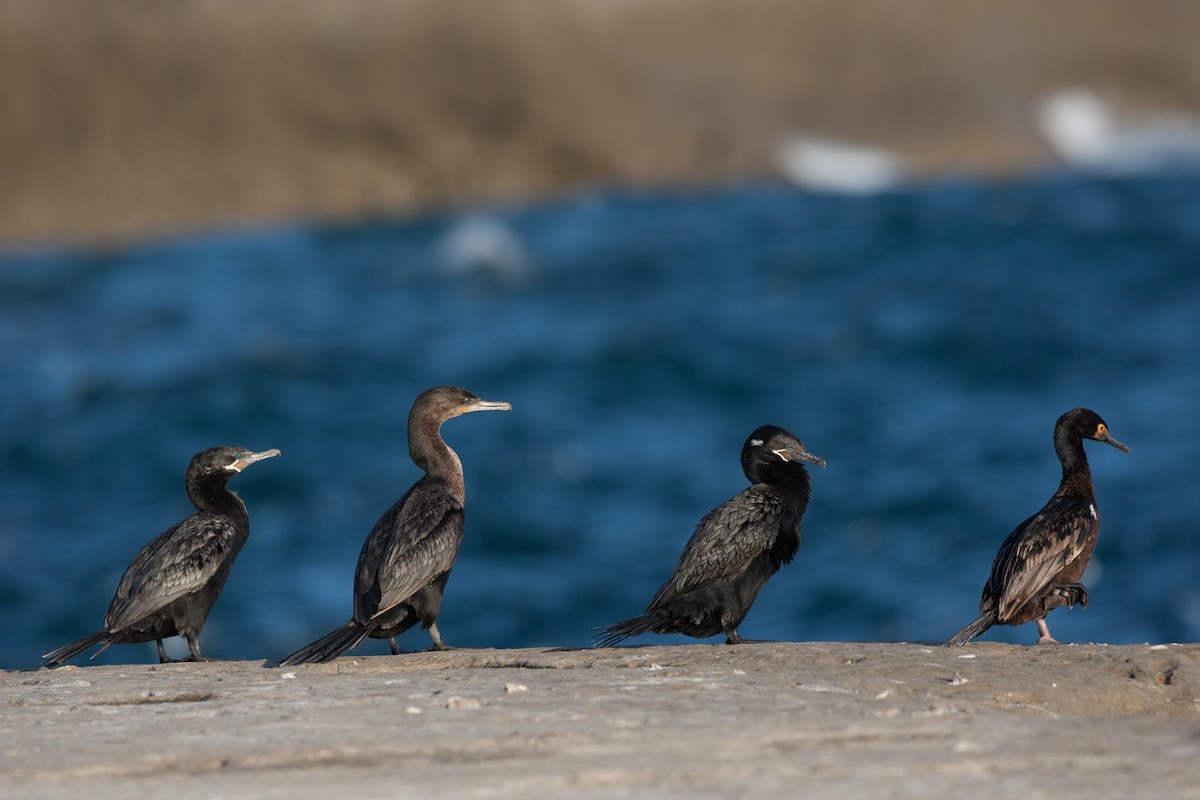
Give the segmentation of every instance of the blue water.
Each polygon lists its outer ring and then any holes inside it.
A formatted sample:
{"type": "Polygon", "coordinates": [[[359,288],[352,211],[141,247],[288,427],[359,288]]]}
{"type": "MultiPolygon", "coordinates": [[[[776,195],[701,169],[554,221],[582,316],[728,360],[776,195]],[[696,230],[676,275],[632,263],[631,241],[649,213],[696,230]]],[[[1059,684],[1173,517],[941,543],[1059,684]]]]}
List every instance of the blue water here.
{"type": "MultiPolygon", "coordinates": [[[[1003,185],[948,181],[865,198],[825,196],[753,184],[700,194],[598,192],[543,204],[335,227],[308,224],[192,235],[109,251],[6,252],[0,263],[0,667],[36,666],[41,653],[98,627],[123,568],[142,544],[189,512],[181,476],[192,453],[218,443],[284,452],[233,479],[251,514],[252,534],[205,629],[204,650],[213,657],[278,658],[349,618],[351,571],[372,523],[419,475],[406,456],[405,421],[413,397],[432,384],[455,383],[515,408],[451,420],[442,432],[461,457],[468,477],[467,537],[446,593],[440,627],[451,645],[503,647],[588,644],[592,627],[638,613],[666,576],[700,515],[745,487],[737,456],[746,434],[762,422],[787,426],[830,465],[817,471],[799,557],[769,584],[740,630],[745,637],[791,640],[943,640],[972,619],[993,554],[1009,531],[1050,497],[1060,476],[1049,437],[1057,415],[1079,404],[1097,410],[1133,454],[1088,443],[1103,521],[1086,610],[1057,610],[1049,619],[1056,638],[1116,643],[1200,640],[1200,178],[1181,176],[1102,179],[1056,174],[1003,185]]],[[[93,662],[153,661],[153,645],[124,645],[93,662]]],[[[1032,626],[989,631],[990,640],[1031,642],[1032,626]]],[[[412,631],[401,644],[424,647],[424,633],[412,631]]],[[[359,652],[386,653],[385,643],[369,642],[359,652]]]]}

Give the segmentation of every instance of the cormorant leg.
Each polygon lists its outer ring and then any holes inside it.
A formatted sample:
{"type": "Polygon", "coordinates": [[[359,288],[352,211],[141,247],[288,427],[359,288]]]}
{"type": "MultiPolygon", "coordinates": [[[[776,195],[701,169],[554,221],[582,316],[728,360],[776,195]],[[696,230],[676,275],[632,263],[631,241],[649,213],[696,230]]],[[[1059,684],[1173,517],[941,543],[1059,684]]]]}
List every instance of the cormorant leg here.
{"type": "Polygon", "coordinates": [[[740,636],[735,628],[732,632],[727,632],[726,645],[748,644],[775,643],[778,641],[776,640],[748,639],[740,636]]]}
{"type": "Polygon", "coordinates": [[[426,648],[427,651],[444,651],[454,649],[444,642],[435,622],[429,625],[428,632],[432,643],[430,647],[426,648]]]}
{"type": "Polygon", "coordinates": [[[192,662],[206,662],[214,660],[201,655],[198,635],[187,635],[190,656],[182,660],[192,662]]]}
{"type": "Polygon", "coordinates": [[[160,664],[173,663],[173,660],[169,658],[165,652],[162,639],[158,639],[156,640],[157,653],[160,664]]]}
{"type": "Polygon", "coordinates": [[[1049,631],[1045,618],[1043,618],[1036,621],[1037,626],[1039,633],[1039,638],[1036,644],[1038,645],[1049,644],[1058,644],[1059,642],[1052,637],[1049,631]]]}
{"type": "Polygon", "coordinates": [[[391,637],[388,639],[392,655],[399,655],[403,653],[403,651],[399,646],[396,637],[391,637]]]}

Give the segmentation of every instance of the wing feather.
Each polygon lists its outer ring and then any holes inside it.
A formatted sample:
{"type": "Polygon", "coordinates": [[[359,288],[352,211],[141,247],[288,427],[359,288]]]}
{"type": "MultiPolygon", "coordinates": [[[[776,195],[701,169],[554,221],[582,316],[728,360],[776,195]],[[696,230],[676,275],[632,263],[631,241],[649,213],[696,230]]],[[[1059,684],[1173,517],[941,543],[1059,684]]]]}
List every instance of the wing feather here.
{"type": "Polygon", "coordinates": [[[431,481],[420,481],[379,520],[364,545],[356,572],[355,618],[363,623],[386,612],[405,600],[453,565],[462,541],[464,517],[462,504],[431,481]]]}
{"type": "Polygon", "coordinates": [[[237,532],[231,521],[222,515],[198,512],[161,534],[141,549],[124,574],[105,618],[106,628],[120,630],[161,609],[178,599],[201,588],[211,580],[225,561],[237,552],[237,532]]]}
{"type": "Polygon", "coordinates": [[[1032,600],[1044,593],[1063,569],[1083,556],[1095,534],[1098,522],[1088,509],[1086,499],[1076,496],[1055,497],[1039,512],[1016,529],[1005,542],[997,556],[992,572],[993,580],[998,580],[1002,588],[998,602],[998,619],[1004,620],[1032,600]]]}
{"type": "Polygon", "coordinates": [[[758,486],[752,486],[710,512],[702,518],[680,557],[671,576],[651,600],[647,610],[652,611],[683,595],[721,581],[731,580],[743,572],[751,561],[774,544],[784,512],[783,501],[772,492],[758,486]],[[765,541],[760,531],[771,531],[770,538],[765,541]]]}

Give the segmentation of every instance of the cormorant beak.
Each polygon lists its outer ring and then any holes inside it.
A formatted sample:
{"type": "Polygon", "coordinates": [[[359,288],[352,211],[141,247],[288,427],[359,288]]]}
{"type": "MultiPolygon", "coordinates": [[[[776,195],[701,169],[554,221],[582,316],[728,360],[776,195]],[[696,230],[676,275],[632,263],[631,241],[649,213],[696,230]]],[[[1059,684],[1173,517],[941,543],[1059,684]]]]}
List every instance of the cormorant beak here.
{"type": "Polygon", "coordinates": [[[1094,438],[1095,440],[1109,444],[1126,453],[1131,453],[1130,448],[1111,437],[1107,432],[1107,430],[1102,427],[1096,434],[1094,438]]]}
{"type": "Polygon", "coordinates": [[[798,447],[788,447],[771,451],[785,461],[796,461],[809,463],[822,467],[826,467],[826,462],[824,459],[798,447]]]}
{"type": "Polygon", "coordinates": [[[511,410],[512,407],[510,403],[501,401],[493,401],[477,400],[459,406],[457,410],[461,414],[469,413],[479,411],[504,410],[511,410]]]}
{"type": "Polygon", "coordinates": [[[240,472],[252,463],[280,455],[280,449],[274,449],[249,454],[240,458],[232,463],[228,468],[236,472],[240,472]]]}

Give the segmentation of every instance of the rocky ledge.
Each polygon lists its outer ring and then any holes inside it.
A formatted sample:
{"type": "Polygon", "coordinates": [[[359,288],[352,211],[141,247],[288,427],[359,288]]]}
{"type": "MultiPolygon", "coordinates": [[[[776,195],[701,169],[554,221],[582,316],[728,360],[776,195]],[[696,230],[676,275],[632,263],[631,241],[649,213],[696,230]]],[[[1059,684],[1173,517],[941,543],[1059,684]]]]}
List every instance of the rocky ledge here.
{"type": "Polygon", "coordinates": [[[1141,646],[1070,645],[1035,648],[976,642],[962,649],[907,643],[759,643],[740,645],[651,646],[602,650],[472,650],[342,659],[334,663],[281,670],[256,662],[76,667],[0,674],[1,782],[7,796],[119,798],[138,796],[253,798],[318,796],[515,797],[709,796],[794,797],[799,789],[822,798],[917,797],[1200,797],[1200,644],[1141,646]]]}

